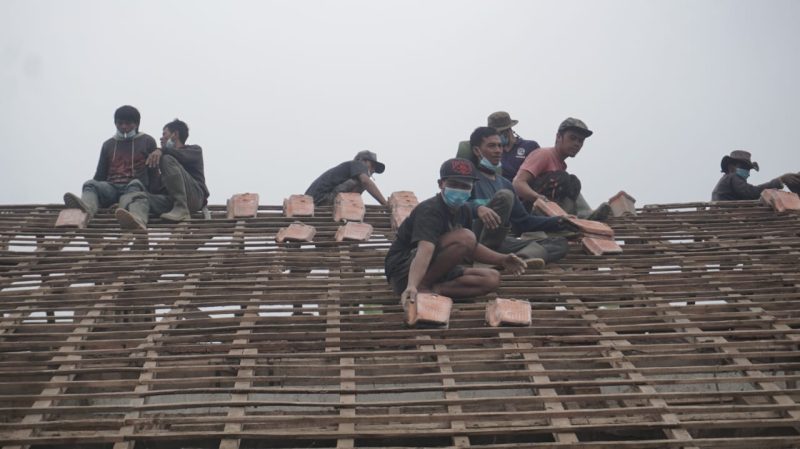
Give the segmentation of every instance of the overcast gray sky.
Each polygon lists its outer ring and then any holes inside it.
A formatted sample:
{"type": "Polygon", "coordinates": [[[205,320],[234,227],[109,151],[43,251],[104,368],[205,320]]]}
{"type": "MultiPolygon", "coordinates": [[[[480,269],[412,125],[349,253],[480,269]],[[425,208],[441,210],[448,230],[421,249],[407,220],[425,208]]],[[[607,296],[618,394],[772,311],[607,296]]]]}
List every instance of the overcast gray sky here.
{"type": "Polygon", "coordinates": [[[438,168],[492,111],[505,110],[521,123],[514,129],[523,137],[552,146],[558,124],[569,115],[583,119],[595,132],[568,168],[582,180],[584,196],[594,205],[624,188],[642,204],[708,200],[719,175],[719,159],[733,149],[748,149],[763,168],[749,179],[757,183],[800,168],[793,132],[799,118],[800,1],[464,1],[86,1],[0,0],[0,204],[60,203],[64,191],[80,192],[82,183],[93,175],[102,142],[114,133],[113,111],[122,104],[134,104],[142,114],[141,130],[159,138],[162,126],[177,116],[189,123],[190,142],[203,146],[211,203],[219,204],[236,192],[259,192],[262,204],[278,204],[291,193],[302,193],[318,174],[365,148],[375,151],[388,170],[375,178],[382,191],[414,190],[421,200],[435,193],[438,168]]]}

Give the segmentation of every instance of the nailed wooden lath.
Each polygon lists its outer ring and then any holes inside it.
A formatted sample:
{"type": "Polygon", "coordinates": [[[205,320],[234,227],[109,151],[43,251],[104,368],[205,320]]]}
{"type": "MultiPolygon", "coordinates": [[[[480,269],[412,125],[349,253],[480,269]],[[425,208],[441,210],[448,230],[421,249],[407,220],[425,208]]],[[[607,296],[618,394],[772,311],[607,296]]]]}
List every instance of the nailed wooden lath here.
{"type": "Polygon", "coordinates": [[[302,222],[318,229],[313,243],[275,244],[275,233],[295,220],[283,216],[281,206],[260,206],[257,218],[225,219],[225,207],[211,206],[212,219],[178,224],[151,222],[147,236],[120,231],[110,211],[103,211],[84,229],[53,228],[61,206],[23,205],[0,208],[0,447],[90,446],[97,447],[524,447],[561,448],[585,443],[594,448],[778,448],[800,446],[800,391],[795,384],[800,377],[800,214],[777,215],[757,201],[652,205],[609,222],[625,252],[600,258],[585,255],[576,241],[562,262],[515,278],[504,276],[499,296],[530,300],[534,315],[531,327],[497,329],[484,325],[486,297],[454,303],[449,329],[406,329],[401,308],[382,275],[383,259],[392,233],[386,209],[368,205],[365,221],[375,228],[368,242],[336,242],[331,207],[320,207],[302,222]]]}

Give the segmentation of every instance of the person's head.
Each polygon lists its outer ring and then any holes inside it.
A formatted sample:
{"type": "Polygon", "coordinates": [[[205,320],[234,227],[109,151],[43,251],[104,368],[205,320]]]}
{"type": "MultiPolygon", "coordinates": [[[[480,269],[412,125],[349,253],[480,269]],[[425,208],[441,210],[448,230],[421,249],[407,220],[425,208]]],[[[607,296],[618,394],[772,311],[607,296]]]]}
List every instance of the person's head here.
{"type": "Polygon", "coordinates": [[[589,130],[585,123],[578,119],[570,117],[564,120],[560,125],[557,132],[555,145],[556,151],[561,158],[565,159],[569,157],[575,157],[582,148],[585,139],[593,134],[593,131],[589,130]]]}
{"type": "Polygon", "coordinates": [[[176,118],[172,121],[168,123],[163,127],[161,141],[162,147],[173,147],[177,145],[181,146],[185,144],[189,136],[189,129],[186,123],[176,118]]]}
{"type": "Polygon", "coordinates": [[[117,109],[114,114],[114,121],[119,137],[126,138],[133,137],[138,130],[140,122],[140,113],[135,107],[128,105],[124,105],[117,109]]]}
{"type": "Polygon", "coordinates": [[[500,137],[496,129],[492,127],[477,127],[470,136],[470,144],[472,151],[471,160],[477,167],[486,169],[489,172],[494,172],[499,166],[501,161],[503,148],[500,137]]]}
{"type": "Polygon", "coordinates": [[[518,120],[511,119],[510,114],[504,111],[498,111],[489,115],[487,119],[487,126],[493,128],[497,131],[501,141],[501,144],[505,147],[511,147],[516,141],[518,136],[514,133],[512,127],[518,124],[518,120]]]}
{"type": "Polygon", "coordinates": [[[453,208],[459,207],[465,203],[471,194],[473,183],[477,178],[474,165],[469,160],[460,158],[452,158],[444,162],[440,168],[440,177],[438,181],[439,186],[444,202],[449,206],[453,208]]]}
{"type": "Polygon", "coordinates": [[[742,150],[734,150],[728,155],[723,157],[721,163],[721,168],[723,173],[735,173],[745,179],[749,178],[750,170],[752,169],[759,170],[758,163],[751,160],[751,155],[749,152],[742,150]]]}
{"type": "Polygon", "coordinates": [[[385,165],[379,162],[375,153],[367,150],[364,150],[357,153],[353,160],[355,160],[364,162],[367,166],[371,175],[373,173],[383,173],[385,169],[385,165]]]}

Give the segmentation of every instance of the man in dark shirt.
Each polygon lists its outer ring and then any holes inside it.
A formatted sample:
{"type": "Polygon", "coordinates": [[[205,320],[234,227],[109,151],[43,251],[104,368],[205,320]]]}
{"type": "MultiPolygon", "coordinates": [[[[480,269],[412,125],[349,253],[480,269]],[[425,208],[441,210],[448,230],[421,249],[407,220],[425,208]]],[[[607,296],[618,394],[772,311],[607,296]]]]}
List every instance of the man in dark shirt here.
{"type": "MultiPolygon", "coordinates": [[[[510,114],[504,111],[498,111],[489,115],[487,121],[488,126],[495,129],[500,137],[502,146],[501,160],[502,165],[497,172],[511,182],[516,175],[521,164],[529,154],[540,147],[536,141],[523,139],[512,129],[518,122],[518,120],[511,119],[510,114]]],[[[459,143],[457,157],[468,159],[472,159],[472,146],[470,141],[464,141],[459,143]]]]}
{"type": "Polygon", "coordinates": [[[382,205],[387,205],[386,199],[371,178],[372,173],[384,173],[385,165],[379,162],[375,153],[365,150],[357,153],[353,160],[344,162],[326,171],[315,180],[304,193],[313,197],[315,205],[332,205],[337,194],[350,192],[361,193],[365,190],[382,205]]]}
{"type": "Polygon", "coordinates": [[[758,162],[751,161],[751,153],[741,150],[734,150],[729,156],[724,156],[721,162],[721,169],[724,174],[717,184],[712,192],[712,201],[753,200],[759,198],[762,191],[766,189],[782,189],[784,184],[782,178],[792,175],[790,174],[781,176],[761,185],[753,186],[746,181],[750,174],[751,169],[759,170],[758,162]]]}
{"type": "Polygon", "coordinates": [[[161,140],[161,147],[152,152],[146,161],[147,165],[161,173],[151,182],[149,193],[137,192],[123,195],[115,215],[123,228],[134,229],[145,229],[150,215],[159,216],[163,219],[176,222],[189,220],[193,211],[198,211],[206,205],[209,192],[205,182],[202,148],[197,145],[186,145],[189,134],[188,124],[178,119],[164,125],[161,140]]]}
{"type": "Polygon", "coordinates": [[[513,120],[508,112],[502,111],[492,113],[487,120],[488,126],[495,129],[498,133],[502,146],[502,176],[509,181],[513,180],[517,173],[521,164],[529,154],[540,147],[536,141],[523,139],[513,130],[513,126],[518,125],[518,120],[513,120]]]}
{"type": "Polygon", "coordinates": [[[156,141],[147,134],[139,132],[140,112],[132,106],[127,105],[119,107],[115,112],[114,119],[116,130],[115,135],[103,143],[94,178],[84,183],[80,197],[70,192],[64,194],[64,203],[69,208],[76,208],[85,212],[91,219],[101,207],[105,208],[117,203],[121,196],[135,192],[145,192],[149,183],[148,171],[146,165],[147,158],[156,148],[156,141]]]}
{"type": "Polygon", "coordinates": [[[455,158],[444,162],[440,168],[439,194],[420,203],[401,225],[385,259],[385,273],[394,292],[401,295],[401,302],[415,300],[418,292],[432,292],[456,299],[486,294],[497,289],[500,281],[500,274],[492,268],[477,268],[461,266],[468,260],[499,266],[514,274],[522,274],[527,264],[514,254],[504,255],[491,250],[477,242],[474,233],[470,230],[472,223],[472,214],[466,203],[475,180],[475,169],[470,160],[455,158]]]}
{"type": "Polygon", "coordinates": [[[473,218],[478,218],[473,225],[473,230],[479,242],[492,249],[501,253],[514,253],[524,259],[540,259],[547,263],[556,261],[564,257],[568,250],[568,243],[564,237],[549,237],[541,231],[563,231],[571,228],[567,221],[560,217],[543,217],[528,213],[513,191],[512,182],[496,173],[497,168],[502,165],[501,156],[503,149],[498,131],[490,127],[479,127],[471,134],[470,141],[473,151],[471,160],[477,168],[477,175],[468,204],[473,212],[473,218]],[[533,239],[518,239],[508,235],[511,230],[518,234],[526,232],[542,232],[541,238],[533,239]]]}

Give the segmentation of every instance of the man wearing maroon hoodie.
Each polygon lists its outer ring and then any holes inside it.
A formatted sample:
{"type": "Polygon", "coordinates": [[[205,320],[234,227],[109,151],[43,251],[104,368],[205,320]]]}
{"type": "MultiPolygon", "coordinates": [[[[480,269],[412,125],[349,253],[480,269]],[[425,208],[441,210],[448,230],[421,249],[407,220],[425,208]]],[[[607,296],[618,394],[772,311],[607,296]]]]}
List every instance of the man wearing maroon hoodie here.
{"type": "Polygon", "coordinates": [[[96,214],[98,209],[108,207],[118,202],[123,195],[135,192],[145,192],[149,183],[149,178],[146,160],[156,148],[156,143],[152,136],[139,132],[140,114],[135,107],[128,105],[119,107],[115,112],[114,119],[116,134],[103,143],[98,163],[94,177],[84,183],[80,197],[69,192],[64,195],[64,203],[69,208],[77,208],[87,213],[90,219],[96,214]]]}

